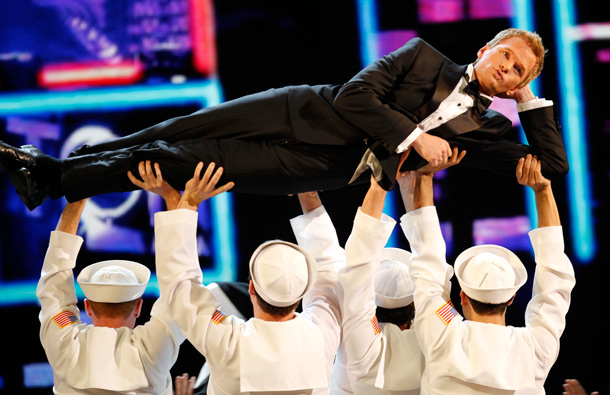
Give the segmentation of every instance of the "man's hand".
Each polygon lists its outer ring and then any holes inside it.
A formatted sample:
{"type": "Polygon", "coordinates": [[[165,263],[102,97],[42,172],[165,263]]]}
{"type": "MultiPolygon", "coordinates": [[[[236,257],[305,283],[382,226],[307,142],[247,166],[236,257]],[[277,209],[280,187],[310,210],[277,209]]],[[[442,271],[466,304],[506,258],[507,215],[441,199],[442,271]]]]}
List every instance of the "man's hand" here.
{"type": "Polygon", "coordinates": [[[178,208],[186,208],[196,211],[200,203],[221,193],[228,191],[235,185],[232,181],[220,187],[215,187],[222,175],[224,169],[220,167],[214,171],[215,167],[215,163],[213,162],[209,164],[202,178],[200,174],[204,166],[203,162],[199,162],[195,170],[193,178],[186,183],[185,190],[178,204],[178,208]]]}
{"type": "Polygon", "coordinates": [[[298,193],[298,198],[304,215],[309,212],[314,210],[322,205],[321,201],[319,197],[318,192],[314,191],[310,192],[298,193]]]}
{"type": "Polygon", "coordinates": [[[454,147],[451,152],[451,156],[443,163],[436,165],[429,163],[425,166],[417,170],[416,172],[421,175],[433,175],[438,172],[444,170],[448,168],[456,165],[460,163],[466,154],[466,151],[459,152],[457,147],[454,147]]]}
{"type": "Polygon", "coordinates": [[[186,372],[180,376],[176,376],[175,380],[175,384],[174,389],[175,387],[174,395],[192,395],[194,392],[194,386],[196,382],[196,376],[189,377],[189,376],[186,372]]]}
{"type": "Polygon", "coordinates": [[[551,182],[541,174],[541,161],[529,154],[525,158],[521,158],[517,164],[516,175],[519,184],[531,187],[535,192],[539,192],[543,190],[551,187],[551,182]]]}
{"type": "Polygon", "coordinates": [[[503,94],[499,94],[496,96],[503,98],[512,99],[519,103],[524,103],[532,100],[536,98],[531,89],[529,84],[522,87],[514,89],[508,91],[503,94]]]}
{"type": "Polygon", "coordinates": [[[518,182],[522,185],[531,187],[534,191],[538,217],[538,228],[561,225],[560,217],[553,193],[550,180],[543,177],[541,173],[541,162],[531,155],[529,153],[526,158],[521,158],[517,164],[516,175],[518,182]]]}
{"type": "Polygon", "coordinates": [[[454,147],[449,160],[442,164],[434,166],[430,163],[423,167],[415,171],[398,172],[396,179],[398,183],[404,206],[407,212],[426,206],[430,206],[434,205],[433,197],[432,180],[435,173],[460,163],[466,154],[466,151],[459,152],[457,147],[454,147]]]}
{"type": "Polygon", "coordinates": [[[419,155],[427,161],[433,166],[438,166],[447,162],[448,158],[452,155],[452,151],[448,142],[440,137],[434,136],[424,132],[419,135],[413,142],[411,145],[417,151],[419,155]]]}
{"type": "MultiPolygon", "coordinates": [[[[566,379],[564,384],[563,385],[564,390],[563,394],[572,395],[588,395],[588,394],[581,384],[580,384],[578,380],[572,379],[566,379]]],[[[596,392],[592,392],[591,395],[597,395],[600,393],[596,392]]]]}
{"type": "Polygon", "coordinates": [[[176,208],[181,196],[180,192],[176,190],[172,187],[163,179],[160,167],[158,163],[154,163],[154,173],[151,164],[151,160],[139,162],[138,168],[140,176],[143,181],[138,180],[129,170],[127,174],[132,183],[142,189],[159,195],[165,200],[168,210],[171,210],[176,208]]]}

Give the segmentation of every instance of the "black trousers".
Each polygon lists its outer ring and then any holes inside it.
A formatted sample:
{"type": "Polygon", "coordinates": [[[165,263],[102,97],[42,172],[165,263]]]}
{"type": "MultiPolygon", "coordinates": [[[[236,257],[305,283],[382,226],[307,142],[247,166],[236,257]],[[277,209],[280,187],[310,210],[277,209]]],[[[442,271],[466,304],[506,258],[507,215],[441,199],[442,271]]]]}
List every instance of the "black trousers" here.
{"type": "MultiPolygon", "coordinates": [[[[186,182],[192,177],[197,163],[201,161],[207,166],[211,161],[225,168],[221,182],[235,181],[234,192],[241,192],[261,194],[282,194],[341,188],[347,185],[366,148],[363,141],[345,145],[317,145],[300,142],[295,139],[287,106],[287,87],[247,96],[212,107],[203,109],[187,116],[174,118],[127,136],[92,146],[83,146],[72,153],[62,164],[61,188],[69,202],[109,192],[123,192],[137,189],[129,180],[126,174],[129,169],[136,175],[139,161],[149,160],[159,163],[165,180],[178,190],[183,190],[186,182]]],[[[362,182],[368,182],[368,176],[362,176],[362,182]]]]}

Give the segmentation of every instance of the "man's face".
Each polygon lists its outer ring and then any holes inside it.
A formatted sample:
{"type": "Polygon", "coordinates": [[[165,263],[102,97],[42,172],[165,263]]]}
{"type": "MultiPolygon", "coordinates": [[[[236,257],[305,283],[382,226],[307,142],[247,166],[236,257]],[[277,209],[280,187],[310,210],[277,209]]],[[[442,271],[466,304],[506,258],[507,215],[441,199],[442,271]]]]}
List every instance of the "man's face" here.
{"type": "Polygon", "coordinates": [[[527,77],[533,69],[537,60],[535,54],[525,41],[518,37],[511,37],[502,41],[494,47],[487,45],[479,50],[477,55],[478,59],[474,67],[476,76],[480,84],[480,91],[490,96],[503,96],[512,93],[527,77]]]}

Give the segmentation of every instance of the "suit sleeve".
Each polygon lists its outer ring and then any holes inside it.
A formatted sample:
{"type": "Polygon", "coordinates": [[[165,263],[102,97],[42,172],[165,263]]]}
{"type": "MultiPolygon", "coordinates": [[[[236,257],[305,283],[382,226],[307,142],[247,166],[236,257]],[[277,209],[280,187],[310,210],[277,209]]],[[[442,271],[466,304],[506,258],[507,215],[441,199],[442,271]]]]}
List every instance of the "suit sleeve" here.
{"type": "Polygon", "coordinates": [[[453,268],[447,264],[445,256],[446,248],[435,207],[430,205],[408,213],[401,218],[401,226],[410,244],[412,252],[411,270],[415,287],[414,300],[416,313],[414,327],[422,350],[427,357],[435,350],[436,345],[440,344],[439,340],[445,335],[448,326],[462,320],[450,303],[451,278],[453,274],[453,268]]]}
{"type": "Polygon", "coordinates": [[[204,355],[211,366],[222,362],[208,356],[212,355],[224,355],[228,353],[211,353],[209,348],[222,348],[229,351],[236,349],[241,327],[235,317],[223,315],[219,310],[219,303],[212,293],[202,283],[202,274],[197,253],[197,212],[183,209],[155,213],[155,231],[156,265],[161,295],[172,319],[196,349],[204,355]]]}
{"type": "Polygon", "coordinates": [[[362,70],[342,87],[334,102],[334,107],[345,120],[374,138],[385,147],[388,152],[394,153],[399,144],[403,142],[416,128],[417,124],[402,113],[391,108],[384,100],[403,82],[405,74],[409,73],[419,53],[423,43],[422,39],[416,38],[411,40],[401,48],[385,56],[362,70]]]}
{"type": "Polygon", "coordinates": [[[571,262],[564,252],[564,244],[561,226],[537,228],[530,232],[530,239],[535,252],[536,268],[533,286],[533,296],[526,309],[526,327],[533,332],[536,343],[535,351],[543,369],[538,375],[545,376],[557,358],[559,351],[559,340],[565,328],[566,322],[565,318],[570,304],[571,292],[575,284],[575,276],[571,262]]]}
{"type": "Polygon", "coordinates": [[[565,175],[569,170],[569,166],[565,149],[560,131],[561,129],[557,119],[556,106],[552,105],[525,111],[519,112],[519,116],[530,147],[530,152],[538,157],[542,164],[542,172],[544,176],[550,179],[555,179],[565,175]]]}
{"type": "Polygon", "coordinates": [[[388,240],[395,225],[395,221],[384,215],[381,220],[366,215],[359,209],[355,218],[352,232],[346,245],[347,266],[339,272],[340,299],[343,317],[343,342],[349,371],[358,376],[364,376],[379,357],[381,344],[381,336],[376,317],[375,290],[375,274],[380,264],[379,257],[388,240]]]}
{"type": "Polygon", "coordinates": [[[63,363],[70,363],[69,359],[76,354],[79,344],[76,336],[80,326],[80,314],[75,293],[73,271],[78,253],[83,242],[81,237],[59,231],[51,232],[49,246],[47,250],[41,272],[41,277],[37,286],[36,294],[40,302],[41,308],[39,319],[41,324],[40,333],[40,339],[50,364],[57,371],[63,371],[60,367],[63,363]]]}

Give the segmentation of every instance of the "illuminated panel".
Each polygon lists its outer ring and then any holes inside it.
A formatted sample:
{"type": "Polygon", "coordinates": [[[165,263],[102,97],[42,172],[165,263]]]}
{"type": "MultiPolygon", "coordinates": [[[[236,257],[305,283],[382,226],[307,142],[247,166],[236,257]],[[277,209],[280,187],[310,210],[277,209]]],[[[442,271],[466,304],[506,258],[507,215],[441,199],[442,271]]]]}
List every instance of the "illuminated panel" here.
{"type": "MultiPolygon", "coordinates": [[[[534,13],[532,9],[532,2],[528,0],[513,0],[514,13],[512,22],[514,27],[520,28],[526,30],[535,31],[535,28],[533,18],[534,13]]],[[[534,193],[531,188],[524,188],[526,211],[531,223],[531,227],[537,227],[537,212],[534,193]]],[[[536,96],[539,89],[539,81],[536,79],[530,83],[530,88],[536,96]]],[[[520,128],[520,139],[527,145],[527,139],[522,128],[520,128]]]]}
{"type": "Polygon", "coordinates": [[[42,362],[40,363],[32,363],[23,365],[23,383],[25,388],[39,388],[52,387],[54,382],[53,371],[49,363],[47,362],[42,362]]]}
{"type": "Polygon", "coordinates": [[[531,229],[531,224],[529,218],[525,216],[518,216],[510,218],[494,218],[478,219],[473,222],[473,237],[475,245],[492,244],[501,245],[513,251],[531,251],[531,245],[529,240],[528,233],[531,229]]]}
{"type": "Polygon", "coordinates": [[[378,32],[377,6],[375,0],[358,0],[357,2],[358,24],[360,36],[360,44],[361,62],[364,67],[376,61],[380,55],[378,48],[378,40],[377,36],[378,32]]]}
{"type": "Polygon", "coordinates": [[[211,0],[190,0],[191,13],[189,11],[191,37],[193,49],[193,59],[195,69],[205,75],[211,75],[216,72],[217,63],[216,58],[215,33],[214,11],[211,0]]]}
{"type": "Polygon", "coordinates": [[[141,107],[148,107],[152,105],[171,105],[176,106],[197,103],[204,103],[207,107],[221,102],[220,84],[216,79],[180,84],[148,85],[105,88],[94,89],[76,92],[21,93],[4,94],[0,96],[0,116],[34,114],[49,112],[80,111],[97,111],[141,107]]]}
{"type": "MultiPolygon", "coordinates": [[[[61,92],[18,94],[7,94],[0,96],[0,117],[31,115],[48,112],[68,112],[73,111],[122,109],[158,105],[184,105],[197,103],[203,106],[214,106],[222,101],[220,86],[218,80],[208,80],[177,85],[171,84],[151,86],[133,86],[117,88],[104,88],[73,92],[61,92]]],[[[234,237],[231,194],[224,193],[210,200],[214,213],[213,218],[214,224],[213,241],[215,254],[213,267],[202,269],[205,281],[235,281],[237,276],[235,269],[236,261],[236,254],[233,241],[234,237]]],[[[35,292],[38,279],[30,281],[0,283],[0,306],[37,303],[35,292]]],[[[158,296],[158,285],[156,277],[152,276],[145,294],[149,296],[158,296]]],[[[77,284],[77,296],[82,299],[83,295],[77,284]]]]}
{"type": "MultiPolygon", "coordinates": [[[[361,58],[363,67],[376,61],[384,53],[380,53],[379,49],[381,45],[379,41],[379,34],[377,20],[377,6],[375,0],[357,0],[357,9],[359,22],[358,24],[360,33],[361,51],[361,58]]],[[[397,186],[393,191],[387,194],[384,209],[384,213],[395,219],[395,197],[399,192],[397,186]]],[[[400,236],[400,232],[396,226],[387,244],[388,247],[400,247],[401,243],[397,240],[400,236]]]]}
{"type": "Polygon", "coordinates": [[[40,86],[47,88],[61,88],[87,86],[116,85],[132,84],[141,79],[143,74],[143,64],[138,61],[128,61],[122,61],[110,64],[106,62],[85,62],[44,65],[38,75],[38,79],[40,86]]]}
{"type": "Polygon", "coordinates": [[[464,19],[463,0],[418,0],[418,12],[421,23],[443,23],[460,21],[464,19]]]}
{"type": "Polygon", "coordinates": [[[377,43],[380,56],[387,54],[403,46],[407,42],[413,38],[417,36],[417,32],[413,30],[394,30],[390,31],[383,31],[377,32],[377,43]]]}
{"type": "Polygon", "coordinates": [[[471,19],[480,19],[503,18],[510,18],[513,14],[512,0],[496,0],[492,1],[486,0],[469,0],[469,13],[471,19]]]}
{"type": "MultiPolygon", "coordinates": [[[[561,116],[567,154],[570,165],[570,171],[567,176],[567,189],[570,199],[570,220],[573,249],[578,259],[583,262],[590,262],[594,256],[596,248],[591,209],[591,191],[585,130],[587,130],[583,108],[584,98],[581,87],[581,80],[580,55],[577,49],[578,38],[587,38],[587,34],[572,34],[581,30],[573,24],[575,13],[574,2],[567,0],[559,0],[554,2],[555,35],[557,39],[558,63],[557,61],[559,86],[561,97],[561,116]]],[[[585,27],[582,32],[593,31],[585,27]]]]}

